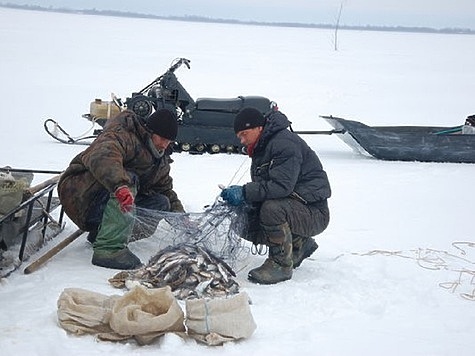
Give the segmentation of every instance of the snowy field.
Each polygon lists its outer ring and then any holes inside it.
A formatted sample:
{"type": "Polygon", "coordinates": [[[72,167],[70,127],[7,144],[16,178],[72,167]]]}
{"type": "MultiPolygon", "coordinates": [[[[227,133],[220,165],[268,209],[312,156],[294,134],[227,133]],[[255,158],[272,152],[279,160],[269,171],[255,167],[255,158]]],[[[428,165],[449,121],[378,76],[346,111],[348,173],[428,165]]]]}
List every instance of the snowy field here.
{"type": "MultiPolygon", "coordinates": [[[[248,265],[238,273],[238,281],[253,301],[251,309],[258,328],[251,338],[214,348],[168,334],[155,344],[142,347],[134,343],[99,342],[91,336],[70,336],[56,323],[57,299],[64,288],[77,287],[109,295],[121,293],[106,281],[117,271],[91,266],[92,247],[81,237],[32,275],[23,275],[22,268],[0,283],[0,349],[2,355],[216,355],[473,355],[475,351],[475,257],[473,224],[475,164],[384,162],[354,153],[334,135],[304,137],[320,157],[332,183],[331,226],[316,239],[321,248],[299,267],[290,281],[271,286],[253,285],[246,280],[248,270],[262,263],[264,256],[250,256],[248,265]]],[[[319,115],[333,115],[372,124],[460,126],[469,114],[475,114],[475,36],[402,33],[339,31],[337,52],[334,48],[334,32],[329,30],[226,25],[31,12],[0,8],[0,96],[2,104],[0,139],[0,166],[61,171],[84,146],[68,146],[53,141],[43,130],[44,119],[53,117],[74,136],[89,130],[90,124],[82,117],[95,97],[109,100],[111,91],[124,98],[162,73],[176,56],[191,59],[191,71],[183,67],[176,74],[193,97],[227,98],[242,95],[263,95],[277,102],[298,130],[331,130],[319,115]]],[[[250,160],[242,155],[197,155],[175,154],[172,172],[177,191],[188,212],[199,212],[219,194],[218,184],[228,184],[242,163],[248,168],[250,160]]],[[[131,249],[145,261],[154,250],[154,239],[131,244],[131,249]]],[[[63,237],[77,228],[68,220],[63,237]]],[[[37,174],[34,184],[50,177],[37,174]]],[[[250,179],[247,173],[239,184],[250,179]]]]}

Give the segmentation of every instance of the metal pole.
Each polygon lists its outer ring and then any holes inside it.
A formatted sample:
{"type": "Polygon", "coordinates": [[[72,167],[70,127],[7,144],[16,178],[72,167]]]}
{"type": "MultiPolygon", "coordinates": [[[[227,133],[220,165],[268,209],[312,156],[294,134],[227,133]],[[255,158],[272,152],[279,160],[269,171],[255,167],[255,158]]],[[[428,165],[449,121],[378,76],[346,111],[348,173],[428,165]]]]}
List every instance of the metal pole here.
{"type": "Polygon", "coordinates": [[[55,174],[60,174],[63,172],[61,171],[44,170],[26,169],[21,169],[6,167],[0,167],[0,171],[13,172],[33,173],[55,174]]]}

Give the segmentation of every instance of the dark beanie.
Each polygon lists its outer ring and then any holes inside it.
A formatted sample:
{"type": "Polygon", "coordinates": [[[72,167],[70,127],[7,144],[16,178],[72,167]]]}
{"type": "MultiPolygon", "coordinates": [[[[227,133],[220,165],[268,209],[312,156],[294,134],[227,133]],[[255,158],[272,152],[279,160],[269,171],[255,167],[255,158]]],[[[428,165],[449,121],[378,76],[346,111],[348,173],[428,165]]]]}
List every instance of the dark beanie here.
{"type": "Polygon", "coordinates": [[[237,133],[244,130],[261,126],[264,126],[265,122],[265,119],[262,113],[256,109],[251,107],[248,107],[241,110],[236,116],[234,122],[234,129],[235,133],[237,133]]]}
{"type": "Polygon", "coordinates": [[[159,109],[147,118],[145,126],[153,133],[158,135],[164,138],[172,141],[176,139],[178,129],[178,125],[176,117],[170,110],[166,109],[159,109]]]}

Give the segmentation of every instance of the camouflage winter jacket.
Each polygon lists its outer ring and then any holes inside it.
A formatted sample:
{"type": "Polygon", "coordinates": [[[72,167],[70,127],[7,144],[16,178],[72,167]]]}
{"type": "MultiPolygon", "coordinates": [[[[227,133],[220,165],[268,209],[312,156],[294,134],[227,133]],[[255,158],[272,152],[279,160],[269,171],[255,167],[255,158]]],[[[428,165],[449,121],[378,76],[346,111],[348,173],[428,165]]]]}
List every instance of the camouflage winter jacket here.
{"type": "Polygon", "coordinates": [[[327,176],[317,155],[298,135],[288,130],[290,123],[285,115],[279,112],[275,112],[268,117],[261,136],[253,150],[252,156],[251,173],[252,182],[245,184],[244,188],[245,198],[247,202],[262,202],[269,199],[275,199],[289,197],[293,197],[307,204],[326,205],[326,199],[331,196],[331,189],[327,176]]]}
{"type": "Polygon", "coordinates": [[[147,131],[133,112],[129,111],[124,111],[115,118],[109,120],[104,130],[86,150],[76,156],[62,175],[58,184],[58,192],[61,203],[67,215],[76,223],[78,227],[86,231],[90,229],[86,222],[89,210],[104,188],[112,194],[119,186],[126,185],[130,187],[134,186],[127,171],[135,174],[138,178],[138,194],[150,195],[158,193],[162,194],[169,198],[172,211],[180,212],[184,211],[182,204],[173,188],[173,183],[170,173],[170,165],[173,161],[168,154],[162,155],[156,150],[151,140],[151,134],[147,131]]]}

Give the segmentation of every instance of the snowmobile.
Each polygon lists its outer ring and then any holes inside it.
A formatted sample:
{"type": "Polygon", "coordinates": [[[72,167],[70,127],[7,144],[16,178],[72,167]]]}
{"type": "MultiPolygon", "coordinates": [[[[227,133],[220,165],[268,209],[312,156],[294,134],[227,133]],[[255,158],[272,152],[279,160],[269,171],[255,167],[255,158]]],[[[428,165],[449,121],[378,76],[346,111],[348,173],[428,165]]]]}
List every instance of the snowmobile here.
{"type": "Polygon", "coordinates": [[[47,119],[44,124],[46,132],[60,142],[72,144],[89,144],[102,130],[108,119],[125,109],[131,110],[144,120],[156,110],[163,108],[168,108],[177,114],[179,126],[177,138],[173,145],[173,151],[177,152],[204,153],[241,153],[242,147],[233,130],[234,117],[243,107],[254,107],[264,114],[277,109],[276,103],[265,97],[259,96],[239,96],[235,98],[199,98],[194,100],[178,80],[174,72],[184,64],[190,70],[190,60],[183,58],[176,58],[166,71],[151,82],[138,92],[134,92],[125,101],[112,94],[112,101],[94,100],[90,105],[90,112],[82,116],[94,124],[98,124],[99,128],[94,130],[92,135],[84,134],[78,137],[71,137],[54,119],[47,119]]]}

